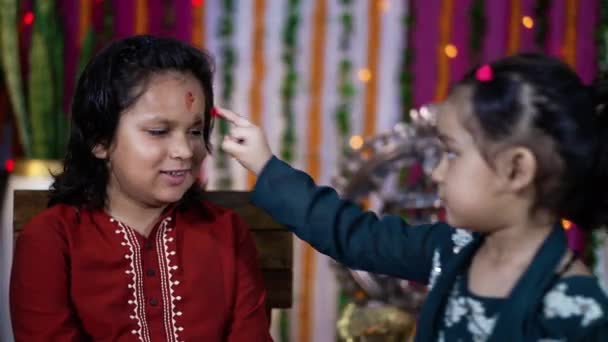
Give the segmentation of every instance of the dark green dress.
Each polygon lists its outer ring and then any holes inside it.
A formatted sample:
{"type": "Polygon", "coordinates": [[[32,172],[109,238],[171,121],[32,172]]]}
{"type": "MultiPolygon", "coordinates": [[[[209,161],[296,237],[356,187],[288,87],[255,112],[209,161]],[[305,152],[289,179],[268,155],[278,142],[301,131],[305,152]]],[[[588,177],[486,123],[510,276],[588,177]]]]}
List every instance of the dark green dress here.
{"type": "Polygon", "coordinates": [[[566,238],[562,228],[557,226],[539,249],[531,264],[506,298],[488,298],[477,296],[469,291],[467,283],[467,270],[472,257],[483,242],[482,236],[441,223],[411,226],[397,216],[388,215],[380,218],[373,213],[363,211],[356,205],[340,198],[332,188],[317,186],[308,175],[273,157],[260,174],[252,196],[252,202],[266,211],[274,218],[285,225],[300,238],[310,243],[314,248],[351,268],[390,275],[428,284],[430,291],[419,318],[416,341],[608,341],[608,300],[594,277],[587,276],[559,277],[556,272],[566,250],[566,238]]]}

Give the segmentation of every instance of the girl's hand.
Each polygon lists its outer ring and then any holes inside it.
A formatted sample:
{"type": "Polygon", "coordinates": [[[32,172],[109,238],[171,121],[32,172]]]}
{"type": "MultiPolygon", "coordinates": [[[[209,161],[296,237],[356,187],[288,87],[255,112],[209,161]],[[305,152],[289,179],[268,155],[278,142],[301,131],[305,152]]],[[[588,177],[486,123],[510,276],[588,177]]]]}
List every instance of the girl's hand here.
{"type": "Polygon", "coordinates": [[[246,119],[233,112],[226,109],[217,108],[217,114],[231,123],[230,133],[224,137],[222,144],[222,149],[237,160],[242,166],[258,175],[266,164],[271,159],[272,155],[267,139],[262,129],[256,126],[246,119]]]}

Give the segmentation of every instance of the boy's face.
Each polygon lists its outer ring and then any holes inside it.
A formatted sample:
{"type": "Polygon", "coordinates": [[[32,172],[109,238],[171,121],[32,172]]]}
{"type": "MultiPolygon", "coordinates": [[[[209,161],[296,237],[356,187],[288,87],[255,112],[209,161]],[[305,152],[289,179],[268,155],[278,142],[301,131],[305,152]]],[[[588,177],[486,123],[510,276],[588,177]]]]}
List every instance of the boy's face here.
{"type": "Polygon", "coordinates": [[[107,194],[110,205],[154,207],[162,207],[179,200],[195,181],[206,153],[202,138],[204,105],[205,99],[201,85],[192,75],[175,72],[168,72],[151,76],[147,89],[132,107],[121,114],[114,140],[109,147],[97,146],[94,152],[97,157],[108,160],[109,176],[107,194]]]}

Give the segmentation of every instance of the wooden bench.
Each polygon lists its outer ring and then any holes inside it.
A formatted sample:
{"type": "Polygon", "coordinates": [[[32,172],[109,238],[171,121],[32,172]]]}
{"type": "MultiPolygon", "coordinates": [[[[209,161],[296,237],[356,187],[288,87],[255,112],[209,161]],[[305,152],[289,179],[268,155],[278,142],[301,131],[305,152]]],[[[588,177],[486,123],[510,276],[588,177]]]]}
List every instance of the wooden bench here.
{"type": "MultiPolygon", "coordinates": [[[[293,247],[292,234],[262,211],[249,203],[249,192],[238,192],[224,191],[222,192],[206,192],[206,199],[220,206],[234,210],[251,228],[256,244],[264,277],[267,293],[267,305],[269,309],[276,308],[290,308],[292,304],[292,271],[293,267],[292,254],[293,247]]],[[[16,238],[23,225],[38,213],[44,210],[47,206],[48,195],[47,191],[27,190],[16,190],[14,194],[14,229],[16,238]]]]}

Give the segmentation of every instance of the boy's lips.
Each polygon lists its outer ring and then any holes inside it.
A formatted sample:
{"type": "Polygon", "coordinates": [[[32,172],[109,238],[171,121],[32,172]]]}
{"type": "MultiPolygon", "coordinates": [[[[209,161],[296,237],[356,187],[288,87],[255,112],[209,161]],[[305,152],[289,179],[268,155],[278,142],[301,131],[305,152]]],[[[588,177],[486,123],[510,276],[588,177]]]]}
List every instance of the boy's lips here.
{"type": "Polygon", "coordinates": [[[191,169],[174,169],[172,170],[161,170],[160,172],[165,174],[174,175],[181,175],[187,173],[191,171],[191,169]]]}
{"type": "Polygon", "coordinates": [[[161,173],[169,184],[169,185],[174,186],[178,186],[184,183],[190,173],[191,169],[180,169],[178,170],[171,170],[161,171],[161,173]]]}

